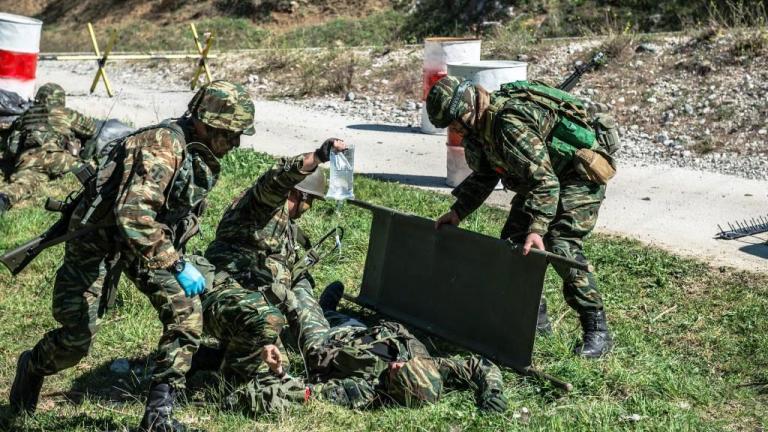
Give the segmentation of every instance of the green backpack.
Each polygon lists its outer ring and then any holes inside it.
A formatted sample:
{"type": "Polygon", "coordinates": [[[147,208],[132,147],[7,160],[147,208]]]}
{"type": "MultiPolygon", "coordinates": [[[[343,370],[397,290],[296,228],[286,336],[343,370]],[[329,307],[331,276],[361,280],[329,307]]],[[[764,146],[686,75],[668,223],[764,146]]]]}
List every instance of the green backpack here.
{"type": "Polygon", "coordinates": [[[493,139],[492,135],[497,129],[496,121],[509,107],[509,102],[514,99],[519,100],[528,100],[548,109],[558,115],[558,121],[550,133],[548,147],[555,171],[560,172],[566,165],[570,164],[576,152],[580,149],[592,149],[598,146],[596,142],[596,134],[590,123],[584,104],[581,100],[566,92],[537,81],[526,81],[522,80],[504,84],[494,93],[496,97],[488,110],[489,126],[484,132],[486,139],[493,139]]]}

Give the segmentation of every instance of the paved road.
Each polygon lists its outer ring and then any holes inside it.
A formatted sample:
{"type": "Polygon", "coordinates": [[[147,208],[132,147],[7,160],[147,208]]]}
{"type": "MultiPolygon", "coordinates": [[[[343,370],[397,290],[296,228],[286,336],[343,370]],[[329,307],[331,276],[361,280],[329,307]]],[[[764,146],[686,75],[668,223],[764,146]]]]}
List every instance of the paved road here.
{"type": "MultiPolygon", "coordinates": [[[[716,266],[724,265],[761,272],[768,271],[768,246],[762,245],[767,236],[750,237],[739,241],[720,241],[712,239],[718,224],[735,219],[742,219],[768,214],[768,182],[678,168],[621,166],[617,175],[608,188],[608,194],[599,219],[598,230],[638,239],[680,254],[699,257],[716,266]]],[[[356,145],[355,163],[357,171],[399,181],[405,184],[430,188],[447,193],[451,190],[443,185],[446,168],[444,137],[427,135],[403,127],[371,124],[332,114],[309,111],[293,106],[271,101],[256,101],[256,135],[243,140],[243,146],[277,155],[291,155],[310,150],[327,137],[336,136],[356,145]]],[[[40,62],[38,82],[54,81],[60,83],[73,96],[69,99],[72,106],[92,115],[115,117],[142,126],[161,119],[182,114],[192,93],[185,91],[158,92],[148,89],[161,86],[157,83],[125,82],[113,79],[113,85],[120,92],[118,104],[106,97],[86,95],[91,78],[75,74],[53,62],[40,62]]],[[[500,191],[492,194],[491,203],[508,205],[511,193],[500,191]]]]}

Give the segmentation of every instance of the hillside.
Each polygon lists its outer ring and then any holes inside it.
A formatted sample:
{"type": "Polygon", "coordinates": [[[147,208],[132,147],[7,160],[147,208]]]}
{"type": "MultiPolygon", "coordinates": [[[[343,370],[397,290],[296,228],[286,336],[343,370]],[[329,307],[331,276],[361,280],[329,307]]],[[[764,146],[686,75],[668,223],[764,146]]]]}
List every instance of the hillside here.
{"type": "Polygon", "coordinates": [[[154,0],[147,1],[133,0],[0,0],[0,10],[37,17],[45,22],[42,46],[44,51],[81,51],[90,49],[83,23],[94,22],[100,35],[105,37],[108,29],[118,29],[121,33],[118,45],[122,50],[154,50],[189,49],[185,23],[194,22],[217,33],[220,47],[233,48],[332,46],[340,41],[346,45],[386,45],[421,42],[424,36],[481,34],[488,36],[500,32],[520,32],[534,38],[604,34],[613,31],[653,32],[686,30],[713,21],[728,25],[751,25],[764,23],[767,0],[705,0],[656,2],[647,0],[361,0],[154,0]]]}

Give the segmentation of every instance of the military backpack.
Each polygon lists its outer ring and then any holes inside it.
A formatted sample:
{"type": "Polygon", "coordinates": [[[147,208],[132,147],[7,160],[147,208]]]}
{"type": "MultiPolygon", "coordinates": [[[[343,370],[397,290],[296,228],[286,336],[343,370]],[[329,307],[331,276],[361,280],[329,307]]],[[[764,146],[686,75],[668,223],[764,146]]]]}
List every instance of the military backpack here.
{"type": "Polygon", "coordinates": [[[486,114],[487,119],[482,132],[484,141],[491,142],[499,126],[498,122],[504,113],[513,109],[515,104],[520,100],[532,102],[556,115],[557,120],[548,137],[548,150],[556,172],[560,172],[576,159],[582,162],[585,154],[592,154],[581,150],[594,150],[608,157],[607,161],[612,167],[613,163],[610,156],[620,148],[616,121],[608,114],[599,114],[593,118],[590,117],[583,101],[567,92],[537,81],[528,81],[522,80],[504,84],[496,91],[486,114]]]}

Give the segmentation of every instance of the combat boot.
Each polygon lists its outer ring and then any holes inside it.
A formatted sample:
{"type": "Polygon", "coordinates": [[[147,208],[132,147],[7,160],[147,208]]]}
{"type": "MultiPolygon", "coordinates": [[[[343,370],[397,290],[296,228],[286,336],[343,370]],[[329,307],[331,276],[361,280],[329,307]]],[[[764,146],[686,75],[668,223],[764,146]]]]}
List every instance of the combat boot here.
{"type": "Polygon", "coordinates": [[[200,371],[218,371],[222,364],[224,356],[224,349],[218,347],[201,344],[198,349],[192,357],[190,368],[186,375],[187,377],[191,377],[196,373],[200,371]]]}
{"type": "Polygon", "coordinates": [[[29,370],[32,351],[28,350],[20,354],[17,364],[16,374],[12,386],[9,399],[11,408],[14,413],[18,413],[25,412],[32,415],[35,412],[44,379],[44,376],[36,374],[29,370]]]}
{"type": "Polygon", "coordinates": [[[591,310],[580,313],[580,320],[583,331],[583,342],[576,346],[572,352],[577,355],[587,358],[599,358],[605,355],[611,351],[613,345],[613,341],[607,326],[606,318],[604,310],[595,311],[591,310]]]}
{"type": "Polygon", "coordinates": [[[322,310],[324,312],[337,310],[338,305],[343,297],[345,287],[341,281],[335,281],[330,284],[324,289],[319,298],[318,303],[322,310]]]}
{"type": "Polygon", "coordinates": [[[539,305],[537,319],[536,330],[538,335],[547,336],[552,335],[552,328],[547,312],[547,305],[546,300],[542,298],[539,305]]]}
{"type": "Polygon", "coordinates": [[[145,412],[139,427],[139,432],[186,432],[188,428],[171,417],[175,400],[175,391],[168,383],[161,383],[159,384],[153,384],[150,388],[145,412]]]}
{"type": "Polygon", "coordinates": [[[0,193],[0,215],[1,215],[11,208],[11,202],[9,197],[5,194],[1,192],[0,193]]]}

